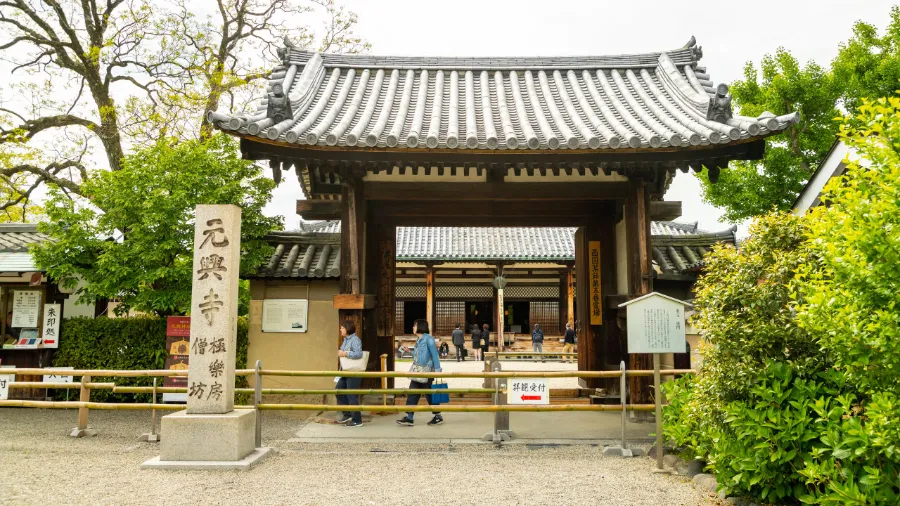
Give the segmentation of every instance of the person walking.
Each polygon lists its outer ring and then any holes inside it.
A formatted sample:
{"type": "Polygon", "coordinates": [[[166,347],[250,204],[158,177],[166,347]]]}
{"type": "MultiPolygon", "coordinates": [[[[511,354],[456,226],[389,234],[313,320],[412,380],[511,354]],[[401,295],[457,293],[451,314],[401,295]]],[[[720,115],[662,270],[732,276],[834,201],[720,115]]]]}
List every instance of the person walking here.
{"type": "Polygon", "coordinates": [[[465,337],[464,333],[461,329],[461,325],[457,323],[455,330],[452,332],[451,337],[452,342],[456,349],[456,354],[457,362],[464,361],[464,351],[465,337]]]}
{"type": "Polygon", "coordinates": [[[472,345],[472,349],[474,356],[475,361],[481,360],[481,333],[477,324],[474,323],[471,336],[472,345]]]}
{"type": "MultiPolygon", "coordinates": [[[[343,322],[340,328],[340,332],[344,339],[338,351],[338,357],[346,357],[350,359],[360,359],[363,355],[361,340],[356,334],[356,325],[351,321],[348,320],[343,322]]],[[[348,427],[362,427],[361,411],[343,411],[338,423],[345,424],[349,422],[348,427]]],[[[362,378],[356,377],[339,377],[337,383],[336,389],[340,390],[347,389],[359,389],[360,387],[362,378]]],[[[338,394],[336,396],[338,405],[347,406],[359,406],[359,396],[355,394],[338,394]]]]}
{"type": "MultiPolygon", "coordinates": [[[[543,353],[543,348],[544,334],[539,325],[535,323],[531,338],[532,339],[533,351],[536,353],[543,353]]],[[[545,361],[543,356],[541,356],[541,362],[545,361]]]]}
{"type": "MultiPolygon", "coordinates": [[[[428,320],[420,319],[414,323],[413,332],[418,336],[413,353],[413,366],[410,371],[423,372],[441,372],[441,368],[437,349],[434,343],[434,339],[429,333],[428,320]]],[[[420,378],[425,381],[417,381],[417,378],[411,378],[409,389],[430,389],[435,378],[420,378]]],[[[407,412],[405,417],[397,421],[398,425],[409,426],[414,426],[414,412],[407,412]]],[[[418,404],[421,394],[408,394],[406,406],[414,406],[418,404]]],[[[433,411],[433,418],[427,425],[439,425],[443,423],[443,419],[439,411],[433,411]]],[[[429,405],[435,405],[431,394],[426,394],[426,399],[429,405]]]]}
{"type": "MultiPolygon", "coordinates": [[[[571,323],[566,323],[566,328],[564,336],[564,345],[562,351],[564,353],[570,353],[574,352],[575,341],[576,333],[572,327],[571,323]]],[[[569,363],[572,357],[567,356],[562,357],[569,363]]]]}
{"type": "Polygon", "coordinates": [[[482,360],[485,360],[488,352],[490,341],[490,335],[489,324],[485,323],[482,330],[481,335],[481,341],[482,345],[481,350],[482,351],[481,356],[482,360]]]}

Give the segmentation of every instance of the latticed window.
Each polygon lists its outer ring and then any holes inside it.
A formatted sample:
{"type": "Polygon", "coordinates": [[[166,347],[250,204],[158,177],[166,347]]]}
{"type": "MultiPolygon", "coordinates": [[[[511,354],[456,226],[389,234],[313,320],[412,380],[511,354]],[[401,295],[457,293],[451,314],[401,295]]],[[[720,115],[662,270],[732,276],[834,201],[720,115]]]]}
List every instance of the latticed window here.
{"type": "Polygon", "coordinates": [[[436,320],[433,335],[450,335],[455,328],[457,324],[465,324],[465,302],[461,301],[436,301],[435,306],[436,320]]]}
{"type": "Polygon", "coordinates": [[[403,334],[405,317],[404,305],[404,301],[395,301],[395,316],[394,331],[395,335],[399,335],[403,334]]]}
{"type": "Polygon", "coordinates": [[[504,297],[507,299],[558,299],[560,295],[559,285],[536,285],[532,286],[514,285],[508,285],[504,291],[504,297]]]}
{"type": "Polygon", "coordinates": [[[539,324],[545,333],[555,333],[559,331],[560,315],[559,303],[556,301],[531,301],[529,305],[529,321],[530,325],[539,324]]]}

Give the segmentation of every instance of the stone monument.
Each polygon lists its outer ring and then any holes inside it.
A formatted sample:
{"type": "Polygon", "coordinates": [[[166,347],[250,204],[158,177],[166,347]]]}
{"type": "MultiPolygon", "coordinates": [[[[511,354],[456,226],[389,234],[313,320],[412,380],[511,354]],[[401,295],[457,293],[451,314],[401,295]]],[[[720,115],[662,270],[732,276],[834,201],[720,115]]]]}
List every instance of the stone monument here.
{"type": "Polygon", "coordinates": [[[204,469],[247,469],[268,454],[268,448],[255,448],[255,410],[234,410],[234,395],[240,243],[241,208],[234,205],[197,205],[194,243],[187,409],[163,417],[161,427],[162,439],[160,456],[144,463],[143,468],[204,469]]]}

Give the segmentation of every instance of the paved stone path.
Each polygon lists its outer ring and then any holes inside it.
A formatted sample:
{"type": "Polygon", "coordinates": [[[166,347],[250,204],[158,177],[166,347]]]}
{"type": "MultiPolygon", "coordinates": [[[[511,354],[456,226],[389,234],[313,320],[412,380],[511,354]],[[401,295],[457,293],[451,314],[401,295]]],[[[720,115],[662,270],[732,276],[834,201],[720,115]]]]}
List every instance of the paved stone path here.
{"type": "Polygon", "coordinates": [[[99,430],[97,438],[73,440],[65,435],[76,421],[76,410],[0,409],[0,504],[132,505],[185,503],[211,505],[227,504],[258,505],[285,504],[347,505],[438,504],[493,504],[705,505],[718,504],[715,498],[679,476],[650,474],[653,463],[649,458],[622,459],[601,457],[601,447],[591,446],[479,445],[371,443],[288,443],[306,422],[302,414],[266,414],[264,443],[277,449],[276,455],[249,472],[168,471],[140,471],[140,463],[159,454],[157,445],[137,442],[138,435],[149,427],[149,412],[91,411],[91,426],[99,430]]]}

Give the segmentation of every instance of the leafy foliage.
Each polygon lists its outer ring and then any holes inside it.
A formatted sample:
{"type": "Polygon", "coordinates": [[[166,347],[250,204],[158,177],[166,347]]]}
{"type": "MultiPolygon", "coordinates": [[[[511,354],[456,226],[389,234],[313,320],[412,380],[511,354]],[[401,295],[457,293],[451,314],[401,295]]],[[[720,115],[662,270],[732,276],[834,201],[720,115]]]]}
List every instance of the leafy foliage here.
{"type": "Polygon", "coordinates": [[[127,157],[122,170],[102,173],[84,184],[93,201],[106,212],[71,200],[60,192],[52,192],[47,208],[48,221],[40,227],[54,239],[34,248],[32,253],[37,262],[52,277],[72,287],[80,276],[86,284],[78,290],[86,302],[114,298],[122,301],[116,311],[135,310],[163,315],[187,313],[190,305],[194,208],[199,204],[234,204],[242,207],[241,268],[245,274],[262,265],[272,251],[262,238],[270,231],[281,227],[281,218],[266,218],[261,211],[270,199],[274,182],[264,177],[258,165],[240,159],[235,140],[218,134],[207,141],[188,141],[175,146],[159,143],[127,157]]]}
{"type": "Polygon", "coordinates": [[[800,112],[800,122],[782,133],[767,138],[765,152],[761,161],[733,161],[727,170],[723,170],[716,184],[710,183],[706,172],[699,173],[704,199],[711,204],[725,209],[724,220],[740,221],[776,210],[788,210],[810,176],[833,144],[838,125],[833,119],[839,115],[836,105],[842,93],[841,83],[827,70],[812,61],[802,68],[794,56],[782,47],[773,55],[764,55],[758,72],[751,62],[744,67],[744,79],[732,83],[730,87],[734,102],[741,115],[755,117],[766,111],[779,115],[800,112]]]}
{"type": "MultiPolygon", "coordinates": [[[[164,318],[139,317],[135,318],[72,318],[62,321],[60,347],[54,357],[53,366],[80,369],[144,370],[163,369],[167,355],[166,345],[166,322],[164,318]]],[[[91,400],[99,402],[148,402],[151,397],[146,394],[114,394],[109,390],[91,390],[91,400]]],[[[246,368],[248,343],[248,326],[246,317],[238,319],[237,334],[236,369],[246,368]]],[[[113,382],[120,386],[152,386],[152,378],[102,378],[91,378],[96,382],[113,382]]],[[[238,388],[246,385],[246,379],[242,377],[236,380],[238,388]]]]}
{"type": "Polygon", "coordinates": [[[845,119],[840,135],[860,159],[849,161],[843,177],[833,178],[821,195],[825,205],[800,218],[774,213],[756,220],[751,238],[740,252],[721,247],[707,258],[708,273],[699,283],[697,324],[706,339],[703,368],[694,380],[683,379],[665,388],[672,401],[664,413],[665,434],[705,458],[723,489],[763,500],[798,500],[808,504],[863,505],[899,504],[900,497],[900,348],[900,165],[900,98],[864,101],[857,116],[845,119]]]}
{"type": "Polygon", "coordinates": [[[900,87],[900,7],[894,6],[891,10],[889,23],[883,35],[879,37],[877,29],[874,25],[859,21],[854,25],[852,38],[840,46],[839,52],[832,66],[835,78],[845,86],[844,103],[847,110],[855,110],[863,104],[864,99],[893,96],[900,87]]]}

